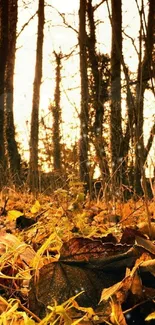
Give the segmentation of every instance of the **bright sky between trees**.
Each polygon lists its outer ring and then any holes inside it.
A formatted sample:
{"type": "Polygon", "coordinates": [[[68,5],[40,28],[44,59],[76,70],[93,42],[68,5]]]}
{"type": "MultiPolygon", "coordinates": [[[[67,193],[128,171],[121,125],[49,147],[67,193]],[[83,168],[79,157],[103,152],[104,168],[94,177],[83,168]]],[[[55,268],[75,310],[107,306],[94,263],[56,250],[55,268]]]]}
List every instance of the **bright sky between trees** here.
{"type": "MultiPolygon", "coordinates": [[[[64,122],[63,127],[63,133],[68,142],[79,138],[78,117],[80,102],[80,82],[78,48],[78,36],[76,32],[71,29],[63,25],[62,19],[58,13],[58,11],[62,13],[66,20],[74,29],[78,31],[78,18],[79,0],[69,1],[71,0],[48,0],[46,3],[45,14],[46,20],[44,34],[43,76],[42,82],[40,104],[40,116],[45,116],[48,112],[48,105],[53,98],[55,83],[55,62],[52,53],[62,51],[62,53],[67,55],[73,51],[73,54],[67,59],[63,59],[61,94],[62,118],[64,122]]],[[[35,57],[37,30],[37,15],[30,22],[18,38],[17,43],[15,78],[15,91],[14,102],[15,124],[24,148],[28,149],[29,131],[32,102],[33,82],[35,66],[35,57]]],[[[135,0],[123,1],[123,15],[124,45],[125,60],[128,64],[132,72],[136,72],[138,60],[135,49],[132,44],[131,38],[133,38],[137,47],[138,41],[139,17],[135,0]],[[130,37],[125,37],[126,33],[130,37]]],[[[97,32],[98,46],[99,50],[105,53],[110,53],[111,43],[111,28],[106,3],[105,1],[96,12],[96,16],[101,22],[97,27],[97,32]]],[[[38,7],[38,1],[34,1],[30,3],[24,8],[22,0],[19,0],[18,33],[22,27],[35,13],[38,7]]],[[[155,103],[154,97],[148,90],[145,100],[145,133],[149,132],[153,118],[155,103]]],[[[99,1],[94,0],[94,4],[99,3],[99,1]]],[[[155,149],[152,149],[152,157],[155,149]]],[[[28,150],[26,154],[28,158],[28,150]]]]}

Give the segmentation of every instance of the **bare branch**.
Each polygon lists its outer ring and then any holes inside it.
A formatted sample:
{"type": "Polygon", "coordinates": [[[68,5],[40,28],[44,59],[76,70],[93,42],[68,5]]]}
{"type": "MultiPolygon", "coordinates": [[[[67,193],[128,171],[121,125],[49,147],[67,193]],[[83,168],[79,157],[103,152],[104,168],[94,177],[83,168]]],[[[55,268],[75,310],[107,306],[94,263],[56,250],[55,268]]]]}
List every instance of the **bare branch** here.
{"type": "Polygon", "coordinates": [[[94,11],[98,9],[106,0],[101,0],[100,3],[94,6],[94,11]]]}
{"type": "Polygon", "coordinates": [[[138,51],[135,45],[134,39],[132,37],[125,33],[125,31],[123,31],[123,33],[126,37],[130,39],[135,50],[138,56],[138,51]]]}
{"type": "Polygon", "coordinates": [[[27,22],[23,25],[21,29],[17,35],[17,39],[20,35],[29,24],[31,21],[32,20],[33,20],[36,15],[37,13],[38,15],[38,10],[37,10],[34,15],[31,16],[27,22]]]}
{"type": "Polygon", "coordinates": [[[51,5],[48,4],[45,6],[50,7],[56,11],[62,19],[64,24],[67,28],[69,28],[75,32],[77,34],[78,34],[78,30],[77,30],[66,21],[65,14],[60,12],[58,9],[51,5]]]}

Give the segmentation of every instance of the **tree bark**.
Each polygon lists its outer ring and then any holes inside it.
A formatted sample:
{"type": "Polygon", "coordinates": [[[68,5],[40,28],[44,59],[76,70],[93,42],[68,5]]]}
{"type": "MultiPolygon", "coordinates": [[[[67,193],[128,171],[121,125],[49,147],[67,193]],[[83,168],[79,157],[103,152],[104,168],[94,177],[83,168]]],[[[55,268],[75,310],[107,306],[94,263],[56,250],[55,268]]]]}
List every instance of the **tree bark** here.
{"type": "Polygon", "coordinates": [[[54,170],[59,171],[61,170],[61,157],[60,138],[61,140],[60,131],[60,122],[61,118],[60,99],[60,91],[61,73],[60,75],[61,69],[61,59],[62,55],[61,52],[58,54],[54,52],[56,60],[56,84],[54,100],[54,106],[52,107],[53,121],[53,131],[52,129],[53,137],[53,162],[54,170]]]}
{"type": "Polygon", "coordinates": [[[143,131],[144,119],[144,95],[148,82],[153,76],[153,71],[152,67],[155,31],[155,4],[154,0],[149,0],[149,7],[147,27],[147,33],[145,39],[144,57],[142,60],[142,49],[143,27],[143,23],[142,19],[143,11],[143,4],[140,13],[140,18],[141,24],[140,31],[140,35],[139,39],[140,39],[139,61],[137,77],[136,97],[135,128],[135,160],[134,181],[134,185],[136,193],[140,194],[144,193],[141,186],[141,177],[143,173],[144,164],[147,158],[148,150],[150,150],[153,139],[154,125],[152,128],[150,136],[147,144],[145,148],[144,143],[143,131]]]}
{"type": "MultiPolygon", "coordinates": [[[[104,184],[109,177],[109,172],[108,161],[104,144],[105,140],[103,137],[103,128],[104,108],[104,104],[107,99],[107,92],[106,85],[104,82],[103,77],[100,71],[99,62],[99,57],[96,52],[96,37],[95,32],[94,13],[94,9],[92,5],[92,0],[88,0],[87,9],[89,26],[90,34],[88,40],[88,44],[89,62],[93,78],[93,82],[91,82],[92,101],[94,112],[94,123],[91,129],[94,132],[91,132],[94,139],[93,143],[95,148],[97,157],[99,161],[99,166],[104,184]]],[[[104,59],[102,55],[101,59],[104,59]]]]}
{"type": "Polygon", "coordinates": [[[7,62],[8,48],[8,0],[0,0],[0,173],[1,179],[3,179],[5,166],[6,165],[5,160],[5,155],[4,136],[4,122],[5,92],[5,74],[7,62]]]}
{"type": "Polygon", "coordinates": [[[42,58],[43,48],[43,44],[44,16],[44,0],[39,0],[38,17],[38,34],[37,39],[36,60],[35,75],[33,87],[33,94],[32,109],[31,122],[30,143],[30,152],[29,173],[29,184],[31,191],[38,191],[39,185],[38,164],[38,150],[39,134],[38,136],[39,130],[39,112],[40,94],[40,90],[42,75],[42,58]]]}
{"type": "Polygon", "coordinates": [[[8,14],[9,18],[9,33],[8,48],[7,63],[5,77],[6,77],[5,94],[6,105],[5,110],[6,114],[5,123],[6,147],[8,159],[8,165],[11,177],[16,183],[20,183],[20,156],[18,150],[17,143],[15,139],[15,131],[13,111],[13,103],[14,81],[14,74],[15,62],[16,42],[16,38],[17,16],[17,10],[18,12],[17,4],[17,0],[9,0],[8,14]]]}
{"type": "Polygon", "coordinates": [[[87,55],[87,44],[86,23],[86,0],[80,0],[79,19],[79,36],[80,58],[80,65],[81,87],[81,102],[80,123],[80,131],[79,152],[80,174],[80,178],[82,182],[87,183],[88,189],[89,187],[89,168],[88,153],[89,149],[88,136],[88,124],[89,120],[88,101],[88,95],[89,97],[88,89],[88,85],[87,64],[88,60],[87,55]]]}
{"type": "Polygon", "coordinates": [[[121,149],[123,138],[122,127],[121,104],[121,72],[122,50],[122,5],[121,0],[111,0],[112,12],[112,35],[111,58],[111,114],[110,121],[111,143],[111,147],[112,169],[112,173],[113,187],[119,186],[122,180],[122,162],[123,158],[122,156],[121,149]]]}

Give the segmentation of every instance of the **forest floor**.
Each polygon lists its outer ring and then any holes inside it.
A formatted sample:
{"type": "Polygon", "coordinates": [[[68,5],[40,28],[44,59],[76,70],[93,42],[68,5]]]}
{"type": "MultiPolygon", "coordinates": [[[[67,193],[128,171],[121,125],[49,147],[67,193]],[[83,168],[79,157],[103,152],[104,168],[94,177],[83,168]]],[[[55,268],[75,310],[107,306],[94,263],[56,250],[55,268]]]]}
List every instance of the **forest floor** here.
{"type": "Polygon", "coordinates": [[[60,189],[50,196],[39,194],[36,200],[33,195],[18,192],[8,189],[1,192],[0,201],[0,324],[4,325],[13,324],[37,324],[42,325],[50,324],[81,325],[100,324],[135,325],[155,324],[155,200],[147,201],[141,199],[135,202],[132,198],[127,202],[108,202],[85,199],[82,192],[72,196],[67,191],[60,189]]]}

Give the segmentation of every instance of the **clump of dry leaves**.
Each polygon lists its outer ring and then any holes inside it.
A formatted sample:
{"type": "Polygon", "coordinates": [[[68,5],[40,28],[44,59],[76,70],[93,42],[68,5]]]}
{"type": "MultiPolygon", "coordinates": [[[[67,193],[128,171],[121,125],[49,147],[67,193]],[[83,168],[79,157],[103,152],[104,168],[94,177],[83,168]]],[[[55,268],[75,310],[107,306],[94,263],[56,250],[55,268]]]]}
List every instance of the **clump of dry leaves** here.
{"type": "Polygon", "coordinates": [[[67,191],[59,189],[51,197],[39,195],[36,201],[32,195],[19,193],[10,190],[7,196],[2,193],[0,203],[0,324],[62,324],[68,325],[73,324],[109,324],[126,325],[135,323],[136,325],[151,324],[155,321],[155,247],[154,243],[155,237],[155,204],[153,200],[149,202],[147,212],[145,203],[142,199],[137,202],[130,200],[126,202],[107,203],[85,200],[83,193],[78,193],[72,198],[67,191]],[[150,226],[148,222],[148,212],[149,210],[150,226]]]}

